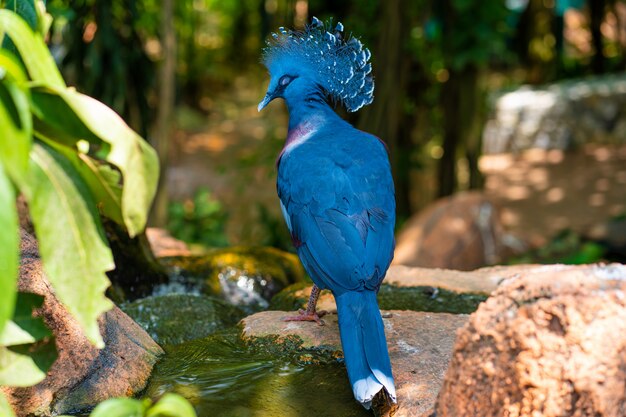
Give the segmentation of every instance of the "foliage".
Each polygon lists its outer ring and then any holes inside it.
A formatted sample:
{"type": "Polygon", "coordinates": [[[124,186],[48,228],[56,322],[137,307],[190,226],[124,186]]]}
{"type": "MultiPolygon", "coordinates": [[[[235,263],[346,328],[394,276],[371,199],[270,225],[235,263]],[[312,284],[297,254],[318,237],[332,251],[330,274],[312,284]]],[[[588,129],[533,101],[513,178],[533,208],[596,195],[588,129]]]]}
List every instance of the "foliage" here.
{"type": "Polygon", "coordinates": [[[56,359],[55,345],[50,333],[41,319],[32,317],[32,310],[41,306],[43,298],[33,294],[19,294],[12,320],[7,322],[0,334],[0,386],[16,386],[23,387],[35,384],[45,377],[45,371],[56,359]]]}
{"type": "Polygon", "coordinates": [[[171,202],[169,209],[169,221],[168,228],[174,237],[190,243],[196,243],[211,247],[223,247],[228,245],[228,241],[225,230],[227,218],[227,214],[219,201],[213,198],[210,192],[206,188],[201,188],[195,192],[193,199],[188,199],[182,202],[171,202]]]}
{"type": "Polygon", "coordinates": [[[452,70],[458,71],[468,66],[484,67],[495,60],[500,60],[507,55],[506,41],[510,28],[507,24],[507,18],[510,12],[502,0],[450,0],[442,2],[438,2],[434,5],[435,11],[435,19],[430,24],[429,30],[432,41],[442,43],[440,50],[448,67],[452,70]]]}
{"type": "Polygon", "coordinates": [[[564,230],[556,236],[544,246],[519,256],[509,261],[512,264],[527,264],[532,263],[551,264],[555,263],[572,264],[586,264],[598,262],[603,260],[606,252],[606,248],[597,242],[587,241],[578,234],[570,230],[564,230]]]}
{"type": "Polygon", "coordinates": [[[145,46],[149,39],[156,37],[156,28],[158,24],[158,13],[146,13],[141,1],[131,0],[123,2],[87,0],[74,1],[62,0],[52,0],[48,2],[49,11],[55,18],[55,22],[51,29],[51,47],[68,82],[76,86],[111,107],[118,113],[135,129],[145,136],[153,119],[153,109],[150,103],[155,88],[156,68],[155,58],[149,56],[145,46]]]}
{"type": "MultiPolygon", "coordinates": [[[[109,283],[105,272],[114,268],[113,258],[100,221],[101,213],[122,225],[132,237],[144,229],[148,210],[155,192],[158,173],[156,153],[108,107],[66,86],[43,40],[44,33],[32,31],[31,26],[45,31],[47,24],[28,24],[12,10],[0,10],[0,39],[9,39],[0,50],[0,120],[3,130],[0,143],[0,264],[0,385],[29,386],[41,381],[55,357],[53,340],[41,321],[31,317],[32,310],[41,304],[41,298],[30,294],[19,294],[16,301],[16,285],[19,248],[19,236],[16,197],[19,193],[25,197],[38,240],[43,266],[56,295],[78,322],[88,339],[98,347],[104,346],[97,323],[98,317],[113,305],[103,294],[109,283]]],[[[38,19],[48,21],[42,1],[37,1],[32,8],[24,7],[16,11],[36,11],[38,19]]]]}
{"type": "MultiPolygon", "coordinates": [[[[140,400],[128,398],[115,398],[104,401],[97,406],[90,415],[90,417],[196,417],[196,413],[190,403],[180,395],[172,393],[165,393],[155,404],[149,399],[144,399],[140,400]]],[[[59,416],[62,417],[71,417],[69,416],[59,416]]]]}

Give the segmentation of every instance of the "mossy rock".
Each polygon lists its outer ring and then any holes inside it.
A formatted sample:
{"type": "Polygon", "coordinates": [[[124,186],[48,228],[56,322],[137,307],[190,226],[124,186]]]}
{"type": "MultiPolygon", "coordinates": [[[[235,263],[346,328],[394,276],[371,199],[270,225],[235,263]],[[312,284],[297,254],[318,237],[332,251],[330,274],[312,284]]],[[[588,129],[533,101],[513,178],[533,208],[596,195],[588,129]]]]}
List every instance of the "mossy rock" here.
{"type": "Polygon", "coordinates": [[[170,294],[164,295],[152,296],[120,305],[121,309],[145,329],[156,342],[162,345],[175,345],[188,341],[205,337],[210,334],[236,324],[244,315],[243,311],[218,298],[191,294],[170,294]]]}
{"type": "Polygon", "coordinates": [[[190,283],[198,285],[203,293],[222,297],[232,304],[242,307],[248,312],[260,310],[267,307],[272,297],[290,284],[306,281],[306,274],[296,255],[281,251],[275,248],[261,247],[232,247],[213,250],[204,255],[162,258],[160,260],[169,270],[171,275],[179,276],[190,283]]]}
{"type": "Polygon", "coordinates": [[[306,306],[308,299],[308,292],[305,293],[305,290],[312,286],[311,284],[306,282],[300,282],[288,286],[273,297],[269,306],[268,310],[291,311],[295,311],[306,306]]]}
{"type": "Polygon", "coordinates": [[[379,307],[383,310],[406,310],[430,312],[462,314],[469,314],[475,311],[480,303],[487,299],[489,295],[478,293],[461,293],[435,287],[404,287],[385,284],[381,286],[378,296],[379,307]]]}
{"type": "MultiPolygon", "coordinates": [[[[386,284],[382,284],[378,296],[379,307],[383,310],[406,310],[430,312],[442,312],[460,314],[466,314],[474,312],[480,303],[487,299],[488,295],[480,293],[461,293],[431,286],[406,287],[386,284]]],[[[270,303],[269,310],[293,311],[306,306],[310,284],[304,283],[297,283],[286,288],[275,296],[270,303]]],[[[324,297],[324,291],[320,300],[324,300],[322,309],[328,309],[328,302],[324,297]]]]}

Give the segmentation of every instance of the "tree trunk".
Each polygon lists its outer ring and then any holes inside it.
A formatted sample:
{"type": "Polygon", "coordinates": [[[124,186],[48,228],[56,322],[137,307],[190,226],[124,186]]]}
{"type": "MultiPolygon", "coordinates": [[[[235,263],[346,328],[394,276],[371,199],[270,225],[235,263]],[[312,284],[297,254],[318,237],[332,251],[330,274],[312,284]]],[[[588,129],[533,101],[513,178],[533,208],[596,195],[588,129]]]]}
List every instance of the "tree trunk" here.
{"type": "Polygon", "coordinates": [[[605,59],[603,51],[603,39],[601,31],[601,25],[604,19],[604,15],[606,3],[606,0],[589,0],[588,2],[590,13],[590,29],[592,37],[592,42],[594,49],[594,54],[592,60],[592,69],[595,74],[601,74],[605,72],[605,59]]]}
{"type": "Polygon", "coordinates": [[[390,0],[383,2],[381,29],[379,40],[374,56],[377,60],[374,64],[376,85],[375,100],[373,104],[363,110],[358,124],[359,128],[378,136],[388,144],[396,192],[397,214],[400,219],[411,215],[410,198],[409,164],[412,146],[409,126],[402,126],[411,120],[406,117],[403,106],[407,89],[409,67],[410,63],[406,58],[404,49],[408,26],[405,0],[390,0]]]}
{"type": "Polygon", "coordinates": [[[466,89],[464,93],[467,101],[466,106],[468,112],[466,113],[467,119],[464,124],[467,126],[467,132],[465,148],[465,154],[468,164],[469,176],[468,189],[482,189],[484,184],[484,178],[479,169],[479,158],[482,152],[482,136],[485,119],[486,110],[485,106],[486,100],[485,90],[481,82],[481,72],[473,68],[468,68],[468,73],[466,89]]]}
{"type": "Polygon", "coordinates": [[[159,76],[160,89],[158,115],[155,132],[153,136],[153,144],[159,156],[160,168],[160,174],[158,190],[156,195],[151,217],[151,224],[160,227],[166,226],[167,220],[168,196],[166,180],[170,136],[172,128],[172,120],[175,97],[176,42],[176,35],[174,25],[174,0],[163,0],[161,20],[163,61],[159,76]]]}
{"type": "Polygon", "coordinates": [[[469,168],[469,188],[478,188],[482,187],[482,177],[478,169],[478,158],[480,154],[481,142],[481,96],[479,84],[479,72],[474,66],[467,66],[457,71],[451,69],[449,73],[449,80],[444,84],[442,92],[442,104],[444,120],[443,154],[439,164],[438,177],[438,196],[442,197],[452,195],[458,189],[457,166],[457,160],[464,148],[469,168]]]}

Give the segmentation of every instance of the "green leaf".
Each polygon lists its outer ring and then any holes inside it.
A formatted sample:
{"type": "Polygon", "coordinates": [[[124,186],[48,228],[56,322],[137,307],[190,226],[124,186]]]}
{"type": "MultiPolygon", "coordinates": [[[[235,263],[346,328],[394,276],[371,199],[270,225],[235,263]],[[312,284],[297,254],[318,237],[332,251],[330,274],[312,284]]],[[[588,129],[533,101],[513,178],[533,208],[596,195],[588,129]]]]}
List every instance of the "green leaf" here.
{"type": "Polygon", "coordinates": [[[2,232],[0,234],[0,332],[13,314],[15,303],[16,283],[18,274],[19,260],[19,239],[18,220],[15,191],[4,170],[2,163],[0,161],[0,229],[2,232]]]}
{"type": "Polygon", "coordinates": [[[71,163],[87,184],[93,195],[97,205],[101,213],[110,219],[121,225],[125,225],[121,209],[122,205],[122,192],[123,194],[121,173],[111,166],[107,164],[83,154],[77,153],[67,148],[58,146],[54,148],[64,155],[71,163]]]}
{"type": "Polygon", "coordinates": [[[55,361],[57,358],[56,346],[54,337],[49,337],[32,344],[20,345],[9,347],[6,348],[20,355],[26,355],[30,357],[38,368],[45,373],[55,361]]]}
{"type": "Polygon", "coordinates": [[[34,385],[43,380],[46,374],[38,367],[30,356],[16,353],[5,347],[0,347],[0,385],[9,386],[24,387],[34,385]]]}
{"type": "Polygon", "coordinates": [[[171,393],[166,393],[157,403],[148,410],[146,417],[197,417],[195,410],[189,402],[183,397],[177,394],[171,393]]]}
{"type": "Polygon", "coordinates": [[[53,17],[46,11],[46,7],[45,0],[34,0],[37,17],[37,29],[44,39],[47,35],[53,21],[53,17]]]}
{"type": "Polygon", "coordinates": [[[0,333],[0,346],[9,346],[27,344],[33,343],[44,338],[52,335],[41,318],[33,316],[33,309],[39,308],[43,302],[43,297],[35,294],[25,293],[18,293],[17,301],[15,311],[12,318],[0,333]]]}
{"type": "Polygon", "coordinates": [[[58,297],[78,321],[89,340],[100,348],[104,346],[99,331],[97,320],[100,315],[112,307],[112,303],[103,295],[110,283],[104,272],[114,268],[113,258],[102,229],[92,196],[78,174],[66,160],[50,147],[36,143],[32,149],[27,180],[22,190],[28,203],[31,215],[39,241],[39,248],[47,275],[58,297]]]}
{"type": "Polygon", "coordinates": [[[41,36],[33,31],[24,20],[15,13],[9,10],[0,10],[0,27],[3,33],[13,41],[23,61],[30,76],[33,81],[41,82],[54,87],[64,88],[65,84],[56,65],[41,36]]]}
{"type": "Polygon", "coordinates": [[[35,8],[34,0],[7,0],[5,8],[14,12],[24,19],[34,31],[37,27],[37,14],[35,8]]]}
{"type": "Polygon", "coordinates": [[[0,415],[4,417],[15,417],[15,415],[8,401],[4,395],[2,391],[0,391],[0,415]]]}
{"type": "Polygon", "coordinates": [[[18,84],[22,84],[28,82],[27,76],[23,67],[21,63],[12,53],[4,49],[0,49],[0,80],[6,77],[11,80],[18,84]]]}
{"type": "MultiPolygon", "coordinates": [[[[158,158],[156,152],[112,110],[96,100],[71,90],[55,90],[43,87],[36,87],[31,90],[33,110],[37,121],[35,129],[49,140],[53,140],[64,146],[76,148],[78,140],[84,140],[90,143],[89,156],[105,160],[119,169],[122,175],[124,185],[122,189],[120,211],[123,224],[131,237],[142,231],[145,227],[148,212],[155,194],[158,180],[158,158]]],[[[113,204],[117,204],[114,198],[107,200],[109,207],[106,214],[115,220],[113,204]]],[[[88,168],[96,175],[102,175],[101,170],[95,165],[88,168]]],[[[110,181],[100,178],[99,183],[112,185],[110,181]]],[[[102,193],[94,189],[94,193],[98,197],[103,197],[102,193]]],[[[110,195],[110,190],[104,190],[110,195]]]]}
{"type": "Polygon", "coordinates": [[[90,417],[143,417],[146,407],[146,403],[139,400],[128,398],[113,398],[100,403],[93,411],[90,415],[90,417]]]}
{"type": "Polygon", "coordinates": [[[13,82],[6,79],[0,82],[0,126],[2,126],[2,134],[0,137],[0,161],[4,166],[8,174],[14,181],[19,182],[25,173],[28,165],[28,157],[31,145],[32,135],[32,121],[27,97],[23,91],[13,82]]]}

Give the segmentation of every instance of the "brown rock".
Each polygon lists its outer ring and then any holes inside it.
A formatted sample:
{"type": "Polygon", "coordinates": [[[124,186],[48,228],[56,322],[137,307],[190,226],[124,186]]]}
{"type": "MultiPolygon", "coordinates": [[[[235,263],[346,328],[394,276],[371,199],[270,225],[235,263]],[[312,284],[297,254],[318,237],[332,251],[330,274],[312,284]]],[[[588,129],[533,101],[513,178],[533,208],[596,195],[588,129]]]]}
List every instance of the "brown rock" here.
{"type": "Polygon", "coordinates": [[[437,403],[437,417],[482,416],[537,417],[576,416],[617,417],[626,415],[626,300],[626,266],[614,264],[606,266],[586,266],[572,267],[557,265],[546,268],[542,272],[527,273],[506,282],[471,316],[469,321],[460,331],[455,345],[453,358],[437,403]]]}
{"type": "Polygon", "coordinates": [[[157,258],[161,257],[180,256],[189,256],[192,252],[186,243],[171,236],[167,230],[160,228],[151,227],[146,229],[146,235],[154,254],[157,258]]]}
{"type": "Polygon", "coordinates": [[[428,286],[441,288],[459,293],[478,293],[489,294],[493,291],[505,280],[523,273],[527,273],[531,271],[543,271],[547,266],[531,264],[527,265],[497,266],[480,268],[472,271],[461,271],[449,269],[410,267],[402,265],[392,265],[387,272],[384,283],[391,284],[400,287],[415,287],[428,286]]]}
{"type": "Polygon", "coordinates": [[[158,357],[164,352],[136,323],[116,307],[103,315],[100,320],[100,330],[106,345],[104,349],[98,350],[90,344],[75,320],[58,301],[44,274],[34,238],[22,231],[22,255],[20,271],[19,290],[44,296],[43,306],[36,312],[44,321],[54,334],[58,357],[49,370],[46,378],[35,386],[24,388],[2,388],[18,416],[45,416],[68,413],[87,409],[110,397],[132,395],[143,389],[158,357]]]}
{"type": "Polygon", "coordinates": [[[501,261],[508,250],[504,244],[505,238],[502,228],[498,209],[482,194],[477,192],[466,192],[438,200],[421,212],[409,219],[398,235],[393,264],[431,268],[444,268],[460,270],[472,270],[487,265],[495,264],[501,261]]]}
{"type": "MultiPolygon", "coordinates": [[[[396,310],[383,313],[386,334],[396,385],[399,408],[394,416],[401,417],[425,417],[431,412],[449,361],[456,330],[467,321],[467,316],[442,313],[428,313],[396,310]]],[[[320,349],[341,355],[341,348],[336,315],[331,314],[324,317],[326,325],[322,326],[309,322],[286,322],[282,319],[294,312],[266,311],[248,317],[242,320],[242,338],[250,343],[254,343],[255,339],[268,337],[276,338],[276,344],[295,336],[302,341],[301,349],[320,349]]]]}
{"type": "MultiPolygon", "coordinates": [[[[551,270],[552,266],[540,265],[526,265],[498,266],[481,268],[473,271],[461,271],[445,269],[412,267],[400,265],[392,265],[387,272],[384,284],[389,284],[399,287],[429,287],[445,289],[457,293],[490,294],[503,282],[507,279],[518,276],[523,273],[539,272],[547,270],[551,270]]],[[[336,313],[336,306],[333,295],[327,290],[323,290],[318,300],[317,309],[336,313]]],[[[308,299],[312,289],[312,285],[293,291],[292,298],[308,299]]],[[[302,308],[306,307],[305,303],[302,308]]]]}

